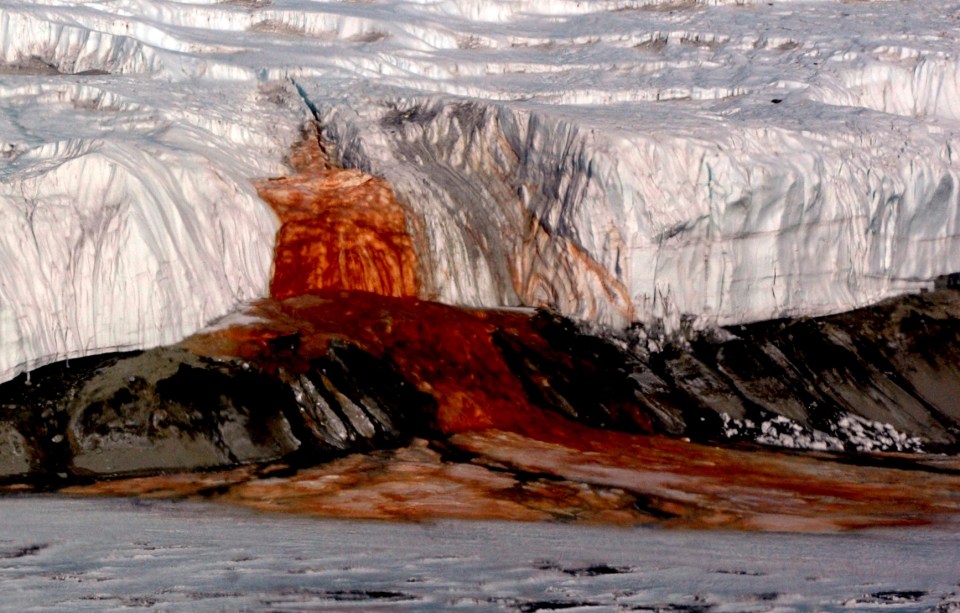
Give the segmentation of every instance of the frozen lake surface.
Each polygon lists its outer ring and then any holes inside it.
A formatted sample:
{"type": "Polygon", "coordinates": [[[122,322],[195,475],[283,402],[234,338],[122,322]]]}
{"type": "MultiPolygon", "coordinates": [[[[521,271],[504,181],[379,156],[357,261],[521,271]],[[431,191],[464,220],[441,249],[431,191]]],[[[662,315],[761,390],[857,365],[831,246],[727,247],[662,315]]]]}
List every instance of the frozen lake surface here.
{"type": "Polygon", "coordinates": [[[601,528],[534,523],[446,522],[415,524],[314,520],[251,513],[209,504],[29,496],[0,498],[0,609],[12,611],[105,611],[146,609],[170,611],[259,610],[282,611],[446,611],[451,609],[477,611],[632,611],[960,611],[960,534],[954,529],[907,529],[827,535],[795,535],[601,528]]]}

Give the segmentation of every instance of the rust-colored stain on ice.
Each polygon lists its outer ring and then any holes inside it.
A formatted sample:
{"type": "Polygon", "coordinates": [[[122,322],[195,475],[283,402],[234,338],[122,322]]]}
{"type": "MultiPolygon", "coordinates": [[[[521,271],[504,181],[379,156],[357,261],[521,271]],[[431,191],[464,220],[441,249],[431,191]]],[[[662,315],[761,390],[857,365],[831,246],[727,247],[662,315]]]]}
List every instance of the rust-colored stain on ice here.
{"type": "Polygon", "coordinates": [[[323,289],[361,290],[387,296],[414,296],[418,294],[417,261],[408,227],[409,219],[386,181],[356,170],[336,168],[328,163],[315,138],[307,138],[289,159],[296,173],[287,177],[257,181],[258,194],[274,209],[281,222],[275,249],[274,272],[270,288],[272,297],[285,298],[323,289]]]}

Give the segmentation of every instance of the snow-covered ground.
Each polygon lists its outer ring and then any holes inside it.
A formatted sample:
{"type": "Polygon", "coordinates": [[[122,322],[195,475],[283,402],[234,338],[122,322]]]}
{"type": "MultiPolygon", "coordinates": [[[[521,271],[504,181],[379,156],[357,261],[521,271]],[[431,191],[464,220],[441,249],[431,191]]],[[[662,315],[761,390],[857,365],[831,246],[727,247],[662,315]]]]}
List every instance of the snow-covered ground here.
{"type": "Polygon", "coordinates": [[[827,536],[589,528],[536,523],[446,522],[414,524],[315,521],[245,513],[209,505],[100,499],[81,500],[52,497],[0,498],[0,584],[3,588],[0,611],[112,611],[116,610],[213,611],[235,610],[320,611],[545,611],[563,609],[579,611],[899,611],[960,612],[960,537],[953,529],[879,531],[827,536]]]}
{"type": "Polygon", "coordinates": [[[36,0],[0,0],[0,380],[42,363],[84,354],[173,342],[267,290],[276,220],[256,196],[249,179],[281,173],[281,159],[308,118],[316,115],[344,161],[388,178],[415,217],[427,296],[469,305],[554,305],[567,314],[608,324],[692,313],[700,324],[742,322],[778,316],[840,311],[925,285],[938,274],[960,270],[960,6],[948,0],[906,0],[902,2],[585,0],[380,0],[356,3],[291,0],[36,0]]]}
{"type": "Polygon", "coordinates": [[[723,412],[721,416],[723,423],[723,436],[729,439],[750,440],[767,445],[797,449],[869,452],[884,451],[923,452],[922,440],[898,431],[891,425],[851,414],[839,415],[829,426],[830,434],[818,430],[805,428],[789,418],[781,415],[774,416],[757,424],[750,419],[738,420],[723,412]]]}

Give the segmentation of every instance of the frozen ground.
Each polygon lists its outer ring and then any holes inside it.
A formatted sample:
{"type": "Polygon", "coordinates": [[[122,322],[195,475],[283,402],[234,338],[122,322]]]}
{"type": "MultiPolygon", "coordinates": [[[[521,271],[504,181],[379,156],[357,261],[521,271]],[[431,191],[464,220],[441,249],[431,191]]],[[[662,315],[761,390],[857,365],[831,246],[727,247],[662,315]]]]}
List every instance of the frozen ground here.
{"type": "Polygon", "coordinates": [[[960,611],[960,538],[956,530],[898,530],[822,536],[584,528],[553,524],[445,522],[419,524],[313,521],[251,514],[203,504],[148,503],[106,499],[79,500],[56,497],[0,498],[0,581],[4,611],[103,611],[126,610],[202,611],[227,610],[318,611],[542,611],[562,609],[581,611],[960,611]]]}
{"type": "Polygon", "coordinates": [[[937,274],[960,270],[958,157],[960,10],[952,1],[859,2],[595,0],[572,1],[382,0],[373,2],[108,0],[80,2],[1,0],[0,10],[0,375],[4,380],[27,368],[73,356],[174,342],[267,288],[276,220],[257,198],[248,180],[280,173],[282,158],[306,119],[317,116],[344,161],[387,177],[409,208],[428,298],[477,305],[551,304],[569,315],[614,324],[657,317],[723,323],[844,310],[926,284],[937,274]]]}

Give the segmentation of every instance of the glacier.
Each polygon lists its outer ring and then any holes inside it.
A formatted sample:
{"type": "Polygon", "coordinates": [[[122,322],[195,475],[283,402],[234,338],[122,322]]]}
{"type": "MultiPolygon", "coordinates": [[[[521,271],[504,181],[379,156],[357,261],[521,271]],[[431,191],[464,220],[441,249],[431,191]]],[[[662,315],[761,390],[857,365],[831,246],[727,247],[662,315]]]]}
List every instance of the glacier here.
{"type": "Polygon", "coordinates": [[[1,0],[0,13],[0,381],[48,362],[108,351],[173,343],[267,292],[278,220],[257,196],[251,180],[284,174],[284,157],[311,121],[340,163],[387,179],[407,209],[421,271],[423,297],[470,306],[549,306],[578,319],[614,326],[659,320],[668,327],[726,325],[772,318],[846,311],[893,295],[929,287],[936,276],[960,270],[960,6],[945,0],[886,2],[694,0],[379,0],[367,3],[290,0],[91,0],[83,2],[1,0]]]}

